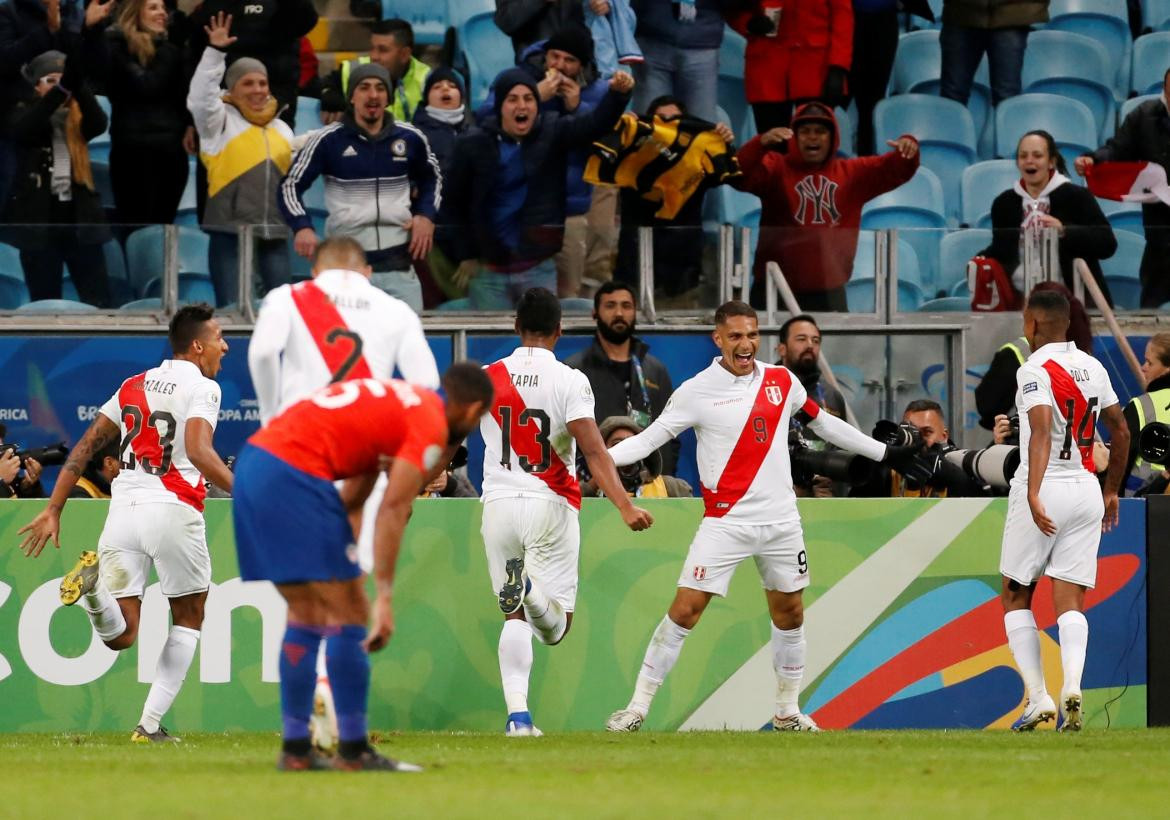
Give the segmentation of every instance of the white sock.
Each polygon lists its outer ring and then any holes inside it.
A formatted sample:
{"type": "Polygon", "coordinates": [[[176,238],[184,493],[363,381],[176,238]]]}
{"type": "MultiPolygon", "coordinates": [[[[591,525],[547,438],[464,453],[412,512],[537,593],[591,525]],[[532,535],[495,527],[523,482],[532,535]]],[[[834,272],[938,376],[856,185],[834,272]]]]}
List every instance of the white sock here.
{"type": "Polygon", "coordinates": [[[648,646],[640,672],[638,676],[633,697],[627,708],[645,716],[648,712],[653,698],[679,657],[684,640],[689,635],[691,630],[680,627],[666,615],[655,630],[648,646]]]}
{"type": "Polygon", "coordinates": [[[1040,644],[1035,620],[1031,610],[1025,609],[1005,613],[1004,620],[1008,643],[1027,690],[1029,701],[1035,703],[1047,695],[1043,675],[1040,644]]]}
{"type": "Polygon", "coordinates": [[[771,644],[773,652],[773,665],[777,676],[778,684],[776,704],[776,716],[788,717],[799,713],[798,698],[803,678],[807,645],[804,636],[803,626],[787,630],[780,630],[773,623],[771,633],[771,644]]]}
{"type": "Polygon", "coordinates": [[[125,632],[127,625],[123,614],[117,602],[105,586],[103,582],[99,579],[94,588],[83,596],[81,601],[83,609],[87,612],[97,634],[104,641],[110,641],[120,636],[125,632]]]}
{"type": "Polygon", "coordinates": [[[160,721],[173,703],[184,681],[193,658],[200,634],[198,630],[176,625],[171,627],[168,639],[159,657],[155,678],[147,697],[140,722],[146,733],[152,733],[158,730],[160,721]]]}
{"type": "Polygon", "coordinates": [[[530,586],[525,594],[522,606],[527,620],[539,640],[546,645],[556,644],[563,636],[567,628],[566,614],[560,603],[548,597],[535,582],[529,579],[530,586]]]}
{"type": "Polygon", "coordinates": [[[529,677],[533,661],[532,630],[529,624],[522,620],[513,619],[505,621],[501,632],[498,649],[499,662],[505,702],[509,714],[528,711],[528,697],[529,677]]]}
{"type": "Polygon", "coordinates": [[[1088,623],[1083,613],[1075,611],[1067,611],[1057,619],[1064,677],[1063,692],[1074,691],[1081,692],[1081,681],[1086,655],[1088,636],[1088,623]]]}

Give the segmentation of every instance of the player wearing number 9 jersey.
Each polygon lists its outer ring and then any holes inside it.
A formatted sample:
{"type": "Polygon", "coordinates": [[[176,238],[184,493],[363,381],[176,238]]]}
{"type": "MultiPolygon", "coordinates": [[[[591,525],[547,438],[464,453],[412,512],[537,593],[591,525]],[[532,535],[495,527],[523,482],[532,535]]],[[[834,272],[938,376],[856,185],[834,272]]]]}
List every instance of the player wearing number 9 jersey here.
{"type": "Polygon", "coordinates": [[[25,554],[38,555],[49,537],[59,546],[60,510],[94,452],[120,439],[121,470],[113,482],[108,515],[96,551],[87,551],[61,582],[61,601],[68,606],[80,600],[99,637],[112,649],[123,650],[133,645],[138,631],[141,602],[152,565],[171,608],[173,623],[138,725],[130,737],[135,742],[175,741],[159,723],[179,692],[197,644],[211,573],[203,516],[204,477],[230,493],[233,476],[211,445],[218,416],[221,390],[214,379],[229,348],[209,305],[190,305],[175,312],[168,335],[175,357],[124,381],[71,452],[59,476],[47,508],[22,530],[25,554]]]}
{"type": "Polygon", "coordinates": [[[626,524],[635,531],[651,526],[652,516],[634,506],[623,489],[595,422],[592,390],[585,375],[556,360],[553,351],[561,333],[561,306],[555,295],[543,288],[531,288],[519,299],[515,326],[522,345],[510,355],[485,368],[495,390],[491,412],[483,417],[480,427],[485,444],[482,529],[491,584],[505,618],[499,643],[499,658],[507,716],[505,731],[508,736],[537,736],[527,704],[533,633],[545,645],[559,644],[572,624],[578,581],[580,491],[575,473],[575,445],[579,445],[602,491],[620,511],[626,524]]]}
{"type": "Polygon", "coordinates": [[[1012,728],[1024,732],[1056,717],[1059,729],[1080,730],[1082,721],[1081,681],[1089,629],[1083,613],[1085,590],[1094,586],[1100,534],[1117,523],[1118,491],[1127,460],[1129,433],[1107,373],[1099,362],[1067,340],[1070,304],[1060,292],[1036,290],[1031,294],[1024,312],[1025,335],[1034,352],[1018,370],[1016,403],[1021,421],[1021,462],[1011,484],[1001,555],[1002,592],[1006,637],[1027,689],[1027,703],[1012,728]],[[1031,608],[1035,585],[1043,573],[1052,579],[1052,595],[1058,627],[1064,678],[1059,711],[1045,687],[1037,627],[1031,608]],[[1092,450],[1098,415],[1112,436],[1104,499],[1093,468],[1092,450]]]}

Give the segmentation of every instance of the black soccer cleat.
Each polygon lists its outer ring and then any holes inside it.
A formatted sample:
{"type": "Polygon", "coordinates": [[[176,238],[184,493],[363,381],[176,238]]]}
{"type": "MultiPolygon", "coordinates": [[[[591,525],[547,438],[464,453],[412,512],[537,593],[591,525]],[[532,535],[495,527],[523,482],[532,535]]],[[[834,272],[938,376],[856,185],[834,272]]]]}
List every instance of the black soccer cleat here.
{"type": "Polygon", "coordinates": [[[518,611],[522,606],[526,589],[527,580],[524,573],[524,557],[519,557],[506,560],[506,578],[499,592],[499,605],[502,612],[506,615],[510,615],[518,611]]]}
{"type": "Polygon", "coordinates": [[[356,757],[350,758],[339,756],[332,759],[332,769],[342,771],[381,771],[407,773],[422,772],[422,767],[381,755],[373,747],[368,747],[356,757]]]}

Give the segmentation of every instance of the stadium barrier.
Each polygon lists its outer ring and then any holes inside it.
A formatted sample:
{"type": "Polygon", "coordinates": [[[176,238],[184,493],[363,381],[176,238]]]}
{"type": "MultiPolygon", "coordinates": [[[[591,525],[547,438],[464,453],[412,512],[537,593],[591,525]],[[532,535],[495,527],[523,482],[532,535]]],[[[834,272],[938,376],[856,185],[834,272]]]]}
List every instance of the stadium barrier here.
{"type": "MultiPolygon", "coordinates": [[[[998,595],[998,559],[1006,500],[801,500],[812,583],[805,596],[809,646],[805,708],[826,728],[1007,727],[1022,705],[1023,689],[1006,644],[998,595]]],[[[79,549],[95,545],[105,517],[106,501],[73,501],[63,512],[63,549],[26,560],[16,548],[17,530],[40,510],[44,502],[9,501],[0,507],[0,634],[0,732],[127,730],[135,724],[168,628],[165,602],[154,583],[146,592],[138,648],[115,654],[100,643],[81,611],[61,611],[57,584],[79,549]]],[[[417,502],[402,550],[395,600],[396,633],[388,649],[374,655],[370,724],[377,729],[499,730],[504,716],[496,653],[500,620],[478,533],[481,506],[475,501],[429,500],[417,502]]],[[[586,500],[582,512],[581,584],[573,629],[560,647],[537,650],[530,697],[534,715],[545,730],[597,730],[611,710],[627,702],[649,636],[672,599],[680,565],[703,509],[699,499],[646,501],[657,521],[649,533],[629,533],[606,501],[586,500]]],[[[285,609],[273,587],[238,580],[228,501],[210,501],[205,514],[215,576],[199,651],[167,724],[179,732],[278,729],[277,667],[285,609]]],[[[750,565],[737,572],[726,599],[714,602],[693,634],[646,722],[649,729],[759,729],[771,718],[775,689],[766,612],[757,574],[750,565]]],[[[1146,503],[1124,499],[1120,527],[1103,537],[1097,589],[1087,597],[1091,636],[1085,676],[1087,726],[1147,725],[1146,503]]],[[[1048,686],[1059,687],[1060,661],[1048,589],[1043,582],[1036,598],[1048,686]]]]}

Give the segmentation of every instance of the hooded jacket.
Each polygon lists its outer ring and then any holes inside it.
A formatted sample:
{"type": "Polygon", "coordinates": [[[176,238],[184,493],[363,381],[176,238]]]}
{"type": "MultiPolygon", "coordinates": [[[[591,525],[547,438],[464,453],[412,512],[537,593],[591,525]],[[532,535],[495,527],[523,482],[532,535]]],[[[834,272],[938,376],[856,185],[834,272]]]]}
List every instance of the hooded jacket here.
{"type": "Polygon", "coordinates": [[[866,202],[907,182],[918,169],[920,153],[907,160],[894,150],[879,156],[846,159],[835,156],[840,142],[835,117],[809,116],[809,104],[798,107],[791,126],[795,132],[802,120],[825,120],[830,125],[832,146],[827,160],[817,166],[804,163],[794,140],[780,145],[778,151],[764,148],[758,135],[743,145],[737,155],[743,177],[735,186],[761,198],[760,239],[755,254],[755,277],[762,277],[767,260],[778,262],[791,287],[797,291],[820,291],[842,287],[850,279],[857,246],[861,212],[866,202]]]}

